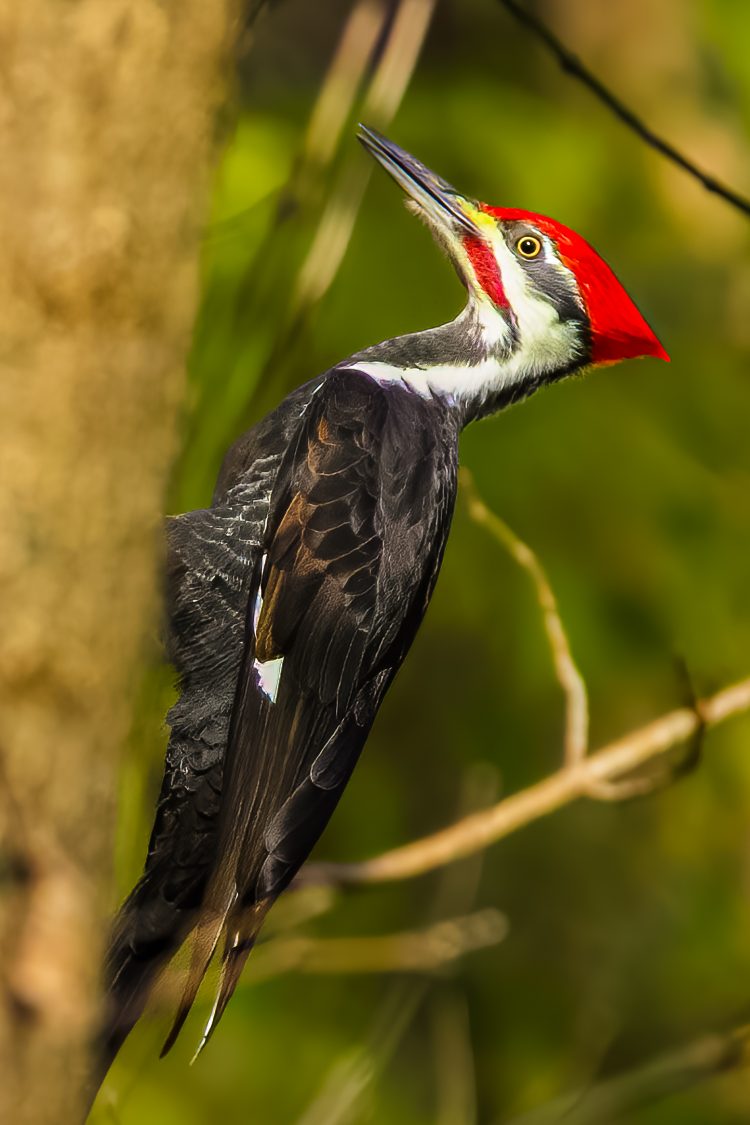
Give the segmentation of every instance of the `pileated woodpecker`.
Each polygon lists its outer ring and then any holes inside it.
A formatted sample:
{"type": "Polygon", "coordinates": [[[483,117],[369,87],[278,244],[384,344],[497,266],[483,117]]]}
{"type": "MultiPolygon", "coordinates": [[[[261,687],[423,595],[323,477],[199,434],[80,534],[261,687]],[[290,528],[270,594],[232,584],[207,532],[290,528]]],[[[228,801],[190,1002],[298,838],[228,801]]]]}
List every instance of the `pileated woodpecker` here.
{"type": "Polygon", "coordinates": [[[140,1015],[156,976],[192,932],[194,950],[182,1000],[165,1051],[175,1039],[219,941],[224,936],[221,982],[203,1043],[223,1013],[270,906],[296,875],[333,813],[367,738],[378,709],[420,626],[438,576],[455,501],[459,435],[463,427],[583,368],[641,356],[669,357],[607,264],[582,237],[552,219],[522,210],[487,206],[464,196],[399,147],[364,126],[358,138],[394,179],[450,258],[467,292],[467,306],[453,322],[367,347],[296,390],[228,450],[210,507],[173,518],[168,523],[169,650],[179,676],[180,696],[167,717],[171,729],[165,772],[143,875],[118,914],[107,959],[108,1012],[101,1042],[104,1070],[140,1015]]]}

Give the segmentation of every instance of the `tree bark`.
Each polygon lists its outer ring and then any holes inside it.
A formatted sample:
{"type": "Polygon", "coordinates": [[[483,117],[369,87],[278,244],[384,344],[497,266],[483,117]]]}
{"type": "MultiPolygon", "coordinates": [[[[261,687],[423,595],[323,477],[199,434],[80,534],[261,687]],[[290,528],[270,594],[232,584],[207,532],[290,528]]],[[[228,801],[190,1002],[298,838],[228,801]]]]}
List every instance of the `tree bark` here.
{"type": "Polygon", "coordinates": [[[198,243],[217,107],[222,97],[235,21],[235,0],[0,0],[0,415],[0,973],[0,1120],[18,1124],[75,1122],[80,1116],[102,945],[104,890],[109,881],[118,748],[127,729],[131,694],[144,637],[157,620],[158,533],[184,383],[184,365],[195,304],[198,243]]]}

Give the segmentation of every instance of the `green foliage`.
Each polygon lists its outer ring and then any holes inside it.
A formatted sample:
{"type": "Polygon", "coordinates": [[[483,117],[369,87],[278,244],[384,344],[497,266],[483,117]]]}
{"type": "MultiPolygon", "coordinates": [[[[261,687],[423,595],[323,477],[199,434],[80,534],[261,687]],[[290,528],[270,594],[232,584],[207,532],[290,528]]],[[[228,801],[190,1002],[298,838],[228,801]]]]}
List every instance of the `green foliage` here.
{"type": "MultiPolygon", "coordinates": [[[[466,433],[461,452],[484,498],[539,554],[550,577],[591,695],[594,746],[684,703],[683,661],[701,695],[750,671],[750,486],[747,223],[644,147],[553,66],[494,4],[473,0],[442,10],[391,134],[468,194],[549,213],[583,232],[611,262],[663,339],[673,362],[641,361],[560,385],[466,433]]],[[[253,962],[211,1046],[193,1069],[186,1068],[207,1000],[166,1063],[155,1061],[161,1017],[138,1029],[115,1068],[96,1120],[187,1125],[219,1120],[278,1125],[300,1120],[330,1072],[357,1047],[377,1071],[349,1121],[444,1122],[433,1016],[449,991],[466,996],[480,1122],[497,1122],[742,1018],[750,999],[750,913],[747,822],[750,720],[739,720],[708,736],[701,770],[662,794],[623,806],[576,805],[509,838],[487,853],[476,905],[497,905],[510,920],[507,940],[430,983],[395,1047],[373,1046],[373,1027],[393,999],[382,977],[290,975],[253,985],[253,962]]],[[[222,452],[241,429],[290,389],[359,346],[452,316],[462,300],[458,283],[381,172],[373,178],[341,269],[321,305],[299,318],[291,309],[295,282],[334,173],[314,174],[299,190],[288,180],[307,115],[336,37],[342,5],[315,19],[292,3],[271,10],[251,58],[241,107],[221,161],[204,247],[203,302],[193,349],[185,454],[174,483],[174,510],[207,503],[222,452]],[[313,60],[283,81],[262,58],[298,57],[308,39],[313,60]]],[[[434,604],[318,855],[342,860],[368,856],[453,820],[460,779],[477,760],[495,763],[505,792],[526,786],[557,767],[561,754],[561,703],[529,582],[460,507],[434,604]]],[[[655,47],[644,24],[629,27],[629,5],[578,5],[567,38],[644,117],[716,174],[740,182],[747,163],[741,131],[750,116],[750,7],[735,0],[642,8],[663,40],[655,47]]],[[[158,778],[168,686],[149,684],[123,785],[123,840],[119,853],[123,892],[139,868],[158,778]]],[[[440,876],[346,896],[305,931],[321,935],[373,934],[418,927],[431,921],[440,876]]],[[[730,1073],[628,1117],[641,1125],[726,1125],[750,1119],[750,1093],[741,1073],[730,1073]]]]}

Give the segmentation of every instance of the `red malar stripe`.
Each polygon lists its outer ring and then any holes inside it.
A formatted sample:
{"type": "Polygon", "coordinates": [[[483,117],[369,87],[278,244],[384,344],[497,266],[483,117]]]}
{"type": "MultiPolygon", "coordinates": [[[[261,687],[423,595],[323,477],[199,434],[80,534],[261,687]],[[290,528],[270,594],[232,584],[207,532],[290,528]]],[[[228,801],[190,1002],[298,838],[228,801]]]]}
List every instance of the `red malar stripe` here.
{"type": "Polygon", "coordinates": [[[509,303],[504,290],[500,273],[494,254],[488,244],[482,238],[469,236],[464,239],[463,244],[472,266],[477,280],[483,290],[498,307],[508,307],[509,303]]]}

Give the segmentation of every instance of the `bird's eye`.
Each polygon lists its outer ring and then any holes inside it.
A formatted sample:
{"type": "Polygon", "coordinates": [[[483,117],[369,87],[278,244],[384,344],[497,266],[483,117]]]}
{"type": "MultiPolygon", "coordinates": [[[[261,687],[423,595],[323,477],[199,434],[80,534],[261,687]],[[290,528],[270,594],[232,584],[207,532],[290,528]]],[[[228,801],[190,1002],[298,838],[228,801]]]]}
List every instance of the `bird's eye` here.
{"type": "Polygon", "coordinates": [[[542,244],[539,238],[529,235],[525,235],[518,239],[516,245],[516,249],[523,258],[530,259],[536,258],[542,250],[542,244]]]}

